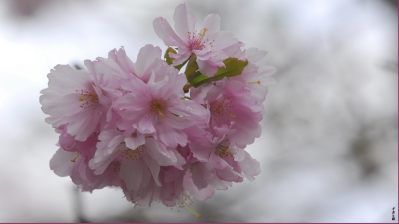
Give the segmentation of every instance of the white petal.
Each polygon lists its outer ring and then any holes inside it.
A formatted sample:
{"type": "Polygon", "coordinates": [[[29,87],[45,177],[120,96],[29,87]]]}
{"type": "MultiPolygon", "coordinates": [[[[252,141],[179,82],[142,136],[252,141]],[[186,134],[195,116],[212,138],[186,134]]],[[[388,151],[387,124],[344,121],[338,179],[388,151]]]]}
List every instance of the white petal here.
{"type": "Polygon", "coordinates": [[[175,23],[174,27],[177,34],[186,42],[188,42],[188,36],[189,28],[187,15],[187,11],[185,3],[181,4],[180,4],[176,7],[175,12],[173,18],[175,23]]]}
{"type": "Polygon", "coordinates": [[[121,179],[125,182],[128,192],[132,190],[137,191],[138,190],[142,179],[142,173],[143,175],[142,168],[143,168],[141,162],[129,158],[124,160],[123,161],[121,165],[120,174],[121,179]]]}
{"type": "Polygon", "coordinates": [[[154,29],[159,38],[161,38],[167,46],[175,46],[186,45],[186,42],[179,37],[175,32],[170,25],[164,18],[160,17],[155,19],[153,23],[154,29]]]}
{"type": "Polygon", "coordinates": [[[77,152],[73,152],[65,151],[64,149],[60,148],[59,148],[55,154],[53,156],[50,161],[50,167],[53,172],[59,176],[63,177],[71,175],[72,171],[74,167],[77,163],[75,161],[75,163],[70,160],[74,159],[77,155],[77,152]]]}

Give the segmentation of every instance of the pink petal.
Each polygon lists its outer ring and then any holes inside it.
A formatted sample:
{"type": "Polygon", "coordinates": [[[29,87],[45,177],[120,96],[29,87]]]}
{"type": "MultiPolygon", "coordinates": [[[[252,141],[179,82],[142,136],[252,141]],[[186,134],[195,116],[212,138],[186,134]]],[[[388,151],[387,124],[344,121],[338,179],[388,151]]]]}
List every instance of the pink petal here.
{"type": "Polygon", "coordinates": [[[207,60],[197,60],[197,63],[199,67],[199,71],[203,74],[209,77],[213,77],[217,72],[219,68],[218,67],[216,64],[211,61],[207,60]]]}
{"type": "Polygon", "coordinates": [[[266,56],[267,52],[263,50],[259,50],[256,48],[250,48],[245,50],[246,59],[252,63],[254,63],[262,58],[266,56]]]}
{"type": "Polygon", "coordinates": [[[192,175],[192,180],[196,187],[200,190],[208,186],[207,182],[203,179],[203,176],[201,170],[197,168],[195,168],[191,170],[192,175]]]}
{"type": "Polygon", "coordinates": [[[157,161],[158,164],[162,166],[167,166],[172,165],[176,162],[176,158],[174,154],[171,152],[169,153],[165,146],[160,143],[159,143],[153,139],[147,139],[146,144],[146,150],[151,158],[152,158],[157,161]]]}
{"type": "Polygon", "coordinates": [[[164,143],[166,145],[173,148],[177,147],[177,145],[185,146],[187,143],[187,135],[183,132],[179,130],[174,129],[167,125],[162,123],[161,123],[157,125],[157,137],[158,135],[160,141],[164,143]]]}
{"type": "Polygon", "coordinates": [[[133,138],[134,137],[125,138],[125,142],[127,147],[131,149],[135,149],[141,145],[145,144],[145,139],[144,135],[138,134],[137,136],[133,138]]]}
{"type": "Polygon", "coordinates": [[[95,131],[99,120],[100,116],[95,110],[92,115],[91,113],[93,112],[88,111],[80,117],[78,117],[71,121],[68,126],[68,134],[73,135],[74,135],[76,140],[80,141],[84,141],[95,131]]]}
{"type": "Polygon", "coordinates": [[[91,83],[91,79],[89,75],[87,70],[77,70],[68,65],[57,65],[51,71],[48,75],[49,82],[48,84],[49,88],[52,88],[60,92],[75,92],[75,90],[86,87],[83,85],[86,83],[91,83]]]}
{"type": "Polygon", "coordinates": [[[56,174],[61,177],[63,177],[71,175],[73,169],[77,163],[71,162],[72,159],[76,157],[77,153],[78,152],[72,152],[66,151],[61,148],[59,148],[55,154],[53,156],[50,161],[50,167],[54,172],[56,174]]]}
{"type": "MultiPolygon", "coordinates": [[[[114,161],[120,154],[120,152],[116,150],[110,154],[105,157],[106,158],[102,157],[97,158],[96,156],[97,156],[96,154],[95,157],[89,161],[89,166],[93,171],[94,169],[94,174],[99,175],[103,174],[105,170],[109,167],[110,163],[114,161]]],[[[101,153],[98,150],[96,153],[98,152],[101,153]]],[[[116,149],[118,149],[117,147],[116,149]]]]}
{"type": "Polygon", "coordinates": [[[187,11],[185,3],[181,4],[180,4],[176,7],[175,12],[173,18],[175,23],[174,27],[177,34],[186,42],[188,42],[188,36],[189,28],[188,24],[187,11]]]}
{"type": "Polygon", "coordinates": [[[142,165],[140,161],[133,160],[129,158],[123,160],[120,170],[120,176],[121,178],[125,183],[128,191],[134,190],[132,191],[137,191],[139,188],[142,178],[143,171],[141,170],[143,169],[142,165]]]}
{"type": "Polygon", "coordinates": [[[260,163],[256,160],[251,157],[246,151],[242,150],[245,154],[245,156],[243,160],[239,162],[239,164],[242,170],[242,172],[248,180],[252,181],[255,179],[254,176],[259,175],[261,171],[260,168],[260,163]]]}
{"type": "Polygon", "coordinates": [[[207,182],[215,188],[219,190],[227,190],[229,186],[231,186],[233,185],[229,182],[222,180],[221,180],[216,176],[211,179],[207,182]]]}
{"type": "Polygon", "coordinates": [[[46,104],[42,107],[44,112],[51,115],[56,116],[70,116],[77,113],[83,109],[79,107],[82,103],[83,102],[79,101],[80,93],[70,93],[55,101],[46,104]]]}
{"type": "Polygon", "coordinates": [[[234,33],[233,33],[229,31],[220,31],[217,33],[217,37],[213,45],[215,46],[211,49],[214,51],[221,50],[230,46],[232,46],[238,42],[239,41],[235,38],[234,37],[234,33]]]}
{"type": "Polygon", "coordinates": [[[154,29],[159,38],[162,39],[167,46],[175,46],[186,45],[186,42],[181,39],[175,32],[170,25],[164,18],[160,17],[155,19],[153,23],[154,29]]]}
{"type": "Polygon", "coordinates": [[[141,48],[137,57],[136,66],[137,73],[141,76],[152,71],[150,66],[154,61],[155,59],[160,58],[161,58],[162,51],[159,47],[155,47],[152,45],[148,44],[141,48]]]}
{"type": "Polygon", "coordinates": [[[158,163],[155,160],[148,156],[144,155],[143,158],[149,169],[152,175],[155,182],[158,186],[161,186],[161,183],[159,181],[159,177],[160,167],[158,163]]]}
{"type": "Polygon", "coordinates": [[[187,14],[188,26],[188,31],[192,32],[193,31],[195,30],[196,19],[194,15],[192,13],[188,12],[187,14]]]}
{"type": "Polygon", "coordinates": [[[136,128],[142,133],[144,134],[144,133],[148,134],[156,132],[153,124],[153,119],[152,115],[147,115],[139,121],[136,128]]]}
{"type": "Polygon", "coordinates": [[[207,15],[204,21],[203,27],[208,29],[207,33],[208,32],[207,34],[211,34],[220,31],[220,21],[221,19],[219,15],[213,13],[208,15],[207,15]]]}
{"type": "Polygon", "coordinates": [[[125,51],[123,47],[116,52],[114,51],[109,52],[108,57],[116,61],[116,62],[120,67],[126,74],[133,73],[135,73],[135,66],[134,64],[128,56],[127,56],[125,51]]]}
{"type": "Polygon", "coordinates": [[[210,155],[213,151],[215,149],[211,148],[213,147],[205,146],[196,142],[191,142],[190,145],[189,145],[194,157],[198,159],[200,161],[204,162],[208,162],[210,157],[210,155]]]}

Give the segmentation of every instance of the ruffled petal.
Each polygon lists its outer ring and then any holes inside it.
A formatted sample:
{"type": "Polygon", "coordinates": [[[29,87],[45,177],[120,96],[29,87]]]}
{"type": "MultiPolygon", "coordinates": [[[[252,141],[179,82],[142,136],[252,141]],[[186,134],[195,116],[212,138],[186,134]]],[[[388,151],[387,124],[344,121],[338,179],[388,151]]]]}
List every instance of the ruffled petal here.
{"type": "Polygon", "coordinates": [[[219,15],[213,13],[211,14],[210,14],[205,17],[203,27],[206,28],[208,33],[206,34],[210,34],[221,31],[220,30],[220,23],[221,19],[219,15]]]}
{"type": "MultiPolygon", "coordinates": [[[[71,152],[67,151],[63,150],[65,149],[59,148],[55,154],[53,156],[50,161],[50,169],[54,171],[54,173],[61,177],[63,177],[71,175],[73,168],[78,164],[70,161],[75,158],[77,154],[77,152],[71,152]]],[[[80,159],[79,157],[77,160],[80,159]]]]}
{"type": "Polygon", "coordinates": [[[188,42],[188,36],[189,28],[188,24],[187,11],[185,3],[181,4],[180,4],[176,7],[175,12],[173,18],[175,23],[174,28],[177,34],[186,42],[188,42]]]}
{"type": "Polygon", "coordinates": [[[167,46],[175,46],[186,45],[186,42],[179,37],[172,28],[168,22],[164,18],[160,17],[154,20],[153,25],[155,31],[159,38],[162,39],[167,46]]]}
{"type": "Polygon", "coordinates": [[[137,57],[136,66],[136,70],[139,76],[141,77],[151,72],[152,68],[150,66],[154,61],[156,59],[160,59],[161,57],[162,51],[159,47],[155,47],[152,45],[148,44],[141,48],[137,57]]]}
{"type": "Polygon", "coordinates": [[[120,176],[126,185],[128,191],[136,191],[138,190],[142,180],[143,171],[142,170],[142,165],[140,161],[133,160],[133,159],[128,158],[122,161],[120,172],[120,176]]]}
{"type": "Polygon", "coordinates": [[[242,172],[248,180],[252,181],[256,178],[253,177],[259,175],[261,171],[260,168],[260,163],[256,160],[251,157],[246,151],[242,150],[244,152],[245,156],[243,160],[239,162],[239,164],[242,170],[242,172]]]}

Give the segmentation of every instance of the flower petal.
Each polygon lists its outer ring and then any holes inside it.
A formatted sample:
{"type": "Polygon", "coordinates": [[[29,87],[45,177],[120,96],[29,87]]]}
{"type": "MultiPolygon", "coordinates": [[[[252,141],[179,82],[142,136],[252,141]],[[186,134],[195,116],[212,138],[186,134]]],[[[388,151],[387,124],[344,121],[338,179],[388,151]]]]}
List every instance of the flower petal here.
{"type": "Polygon", "coordinates": [[[50,167],[54,172],[56,174],[61,177],[65,177],[66,176],[71,175],[72,171],[76,164],[76,163],[70,161],[77,155],[77,152],[73,152],[65,151],[64,149],[60,148],[59,148],[55,154],[53,156],[50,161],[50,167]]]}
{"type": "Polygon", "coordinates": [[[159,38],[162,39],[167,46],[175,46],[186,45],[186,42],[181,39],[175,32],[170,25],[164,18],[160,17],[154,20],[153,25],[155,31],[159,38]]]}
{"type": "Polygon", "coordinates": [[[177,34],[186,42],[188,42],[188,36],[189,28],[188,24],[187,11],[185,3],[181,4],[180,4],[176,7],[175,12],[173,18],[175,23],[174,28],[177,34]]]}
{"type": "Polygon", "coordinates": [[[142,166],[141,161],[138,161],[128,158],[124,160],[123,161],[121,165],[120,174],[121,179],[125,182],[128,191],[134,190],[132,191],[137,191],[139,188],[142,178],[143,170],[142,172],[143,167],[142,166]]]}
{"type": "Polygon", "coordinates": [[[155,59],[160,58],[161,58],[162,51],[159,47],[155,47],[152,45],[148,44],[141,48],[137,57],[136,66],[136,70],[139,76],[141,77],[151,72],[151,70],[152,70],[150,66],[154,61],[155,59]]]}
{"type": "Polygon", "coordinates": [[[203,27],[208,29],[207,30],[208,34],[211,34],[220,31],[220,23],[221,19],[219,15],[213,13],[208,15],[207,15],[204,21],[203,27]]]}

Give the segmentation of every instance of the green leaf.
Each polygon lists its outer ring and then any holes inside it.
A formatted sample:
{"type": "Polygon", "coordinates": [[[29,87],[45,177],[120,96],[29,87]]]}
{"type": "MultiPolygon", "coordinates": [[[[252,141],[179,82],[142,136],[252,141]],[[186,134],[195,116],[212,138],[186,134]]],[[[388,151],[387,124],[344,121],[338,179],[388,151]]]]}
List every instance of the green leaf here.
{"type": "Polygon", "coordinates": [[[230,77],[236,76],[241,74],[244,68],[247,66],[248,62],[247,60],[243,61],[239,60],[236,58],[229,58],[225,60],[224,59],[225,68],[219,68],[218,72],[214,75],[217,76],[230,77]]]}
{"type": "Polygon", "coordinates": [[[219,68],[218,72],[216,73],[214,77],[209,77],[202,74],[198,71],[195,72],[189,76],[186,74],[188,82],[192,85],[192,86],[197,87],[203,84],[207,83],[221,80],[226,77],[233,77],[241,74],[244,68],[247,66],[248,62],[247,60],[243,61],[236,58],[229,58],[224,61],[224,63],[226,67],[224,68],[219,68]]]}
{"type": "MultiPolygon", "coordinates": [[[[210,79],[212,79],[215,77],[209,78],[209,77],[202,74],[198,71],[193,75],[193,76],[191,80],[189,81],[192,86],[197,87],[205,83],[213,81],[213,80],[210,79]]],[[[214,80],[214,81],[218,81],[216,80],[214,80]]]]}

